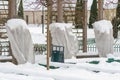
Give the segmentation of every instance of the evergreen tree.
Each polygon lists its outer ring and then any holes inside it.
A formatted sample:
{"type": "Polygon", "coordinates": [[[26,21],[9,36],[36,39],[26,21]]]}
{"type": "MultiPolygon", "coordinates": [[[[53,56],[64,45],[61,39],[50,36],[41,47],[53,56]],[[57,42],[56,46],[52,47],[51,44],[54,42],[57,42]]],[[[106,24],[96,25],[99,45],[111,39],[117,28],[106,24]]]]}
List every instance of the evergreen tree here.
{"type": "Polygon", "coordinates": [[[119,30],[118,26],[120,25],[120,0],[118,0],[118,4],[116,10],[116,18],[115,16],[112,20],[113,30],[113,37],[116,38],[117,38],[118,34],[118,28],[119,30]]]}
{"type": "Polygon", "coordinates": [[[24,1],[20,0],[20,3],[18,9],[18,17],[23,19],[24,17],[23,6],[23,2],[24,1]]]}
{"type": "Polygon", "coordinates": [[[83,0],[77,0],[75,10],[75,28],[83,28],[83,22],[82,24],[83,18],[83,2],[82,4],[83,0]]]}
{"type": "Polygon", "coordinates": [[[89,28],[93,28],[92,24],[96,21],[98,20],[98,15],[97,4],[97,0],[93,0],[93,1],[90,12],[89,24],[89,28]]]}

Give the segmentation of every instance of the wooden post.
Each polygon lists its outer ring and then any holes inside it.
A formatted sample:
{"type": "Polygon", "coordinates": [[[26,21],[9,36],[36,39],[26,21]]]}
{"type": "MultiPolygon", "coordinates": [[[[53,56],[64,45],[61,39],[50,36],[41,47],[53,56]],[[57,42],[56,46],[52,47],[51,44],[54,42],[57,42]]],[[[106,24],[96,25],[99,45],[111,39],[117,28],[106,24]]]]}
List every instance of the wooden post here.
{"type": "Polygon", "coordinates": [[[47,70],[49,70],[49,60],[51,49],[51,37],[50,33],[49,26],[51,22],[51,11],[52,5],[51,0],[48,0],[47,5],[47,70]]]}
{"type": "Polygon", "coordinates": [[[62,4],[63,0],[57,0],[57,15],[58,13],[57,18],[57,22],[61,22],[62,24],[63,20],[63,5],[62,7],[63,2],[62,4]]]}
{"type": "Polygon", "coordinates": [[[84,9],[83,12],[84,10],[83,15],[83,52],[87,52],[87,0],[84,0],[83,6],[84,4],[84,9]]]}
{"type": "MultiPolygon", "coordinates": [[[[16,4],[16,0],[7,0],[9,1],[8,4],[8,10],[9,8],[8,13],[8,17],[9,19],[17,17],[16,16],[17,11],[16,4]]],[[[12,52],[10,43],[9,42],[10,48],[9,46],[10,52],[10,53],[13,59],[12,60],[13,63],[16,64],[17,64],[17,61],[13,55],[12,52]]]]}
{"type": "Polygon", "coordinates": [[[49,28],[50,20],[49,16],[50,18],[49,8],[48,6],[47,15],[47,70],[49,70],[49,61],[50,49],[49,45],[50,47],[50,33],[49,28]]]}
{"type": "Polygon", "coordinates": [[[98,0],[98,20],[102,20],[103,18],[103,0],[98,0]]]}
{"type": "Polygon", "coordinates": [[[8,7],[9,11],[8,16],[10,18],[15,18],[17,14],[16,15],[17,11],[16,4],[16,0],[9,0],[9,9],[8,7]]]}

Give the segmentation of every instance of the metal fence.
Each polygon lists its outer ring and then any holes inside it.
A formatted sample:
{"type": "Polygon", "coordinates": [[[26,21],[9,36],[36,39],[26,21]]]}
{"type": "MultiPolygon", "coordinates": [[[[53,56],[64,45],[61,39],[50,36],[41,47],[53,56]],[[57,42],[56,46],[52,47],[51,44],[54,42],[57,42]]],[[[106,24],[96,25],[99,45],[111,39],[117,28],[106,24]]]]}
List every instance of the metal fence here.
{"type": "MultiPolygon", "coordinates": [[[[88,44],[87,47],[87,51],[90,52],[98,52],[98,51],[95,44],[88,44]]],[[[114,49],[115,54],[116,53],[120,52],[120,44],[115,44],[113,45],[114,49]]]]}
{"type": "MultiPolygon", "coordinates": [[[[1,42],[0,40],[0,56],[10,56],[11,54],[10,44],[9,41],[3,41],[1,42]]],[[[45,44],[34,44],[34,53],[37,54],[42,54],[46,51],[47,47],[45,44]]]]}
{"type": "Polygon", "coordinates": [[[97,52],[98,51],[95,44],[88,44],[87,47],[87,51],[90,52],[97,52]]]}
{"type": "MultiPolygon", "coordinates": [[[[46,51],[47,47],[48,46],[44,44],[40,45],[42,44],[35,44],[34,47],[34,53],[37,54],[42,54],[46,51]]],[[[9,51],[8,46],[9,48],[8,44],[4,45],[1,45],[1,42],[0,45],[0,55],[4,55],[2,54],[6,55],[7,52],[7,56],[9,51]],[[4,47],[5,47],[5,48],[4,49],[4,47]]],[[[97,53],[98,51],[95,44],[88,44],[87,47],[87,52],[90,52],[97,53]]],[[[114,46],[114,51],[115,53],[119,53],[120,51],[120,44],[114,44],[113,48],[114,46]]],[[[82,48],[82,47],[81,46],[81,48],[82,48]]]]}
{"type": "MultiPolygon", "coordinates": [[[[43,45],[35,44],[34,47],[34,53],[37,54],[42,54],[46,51],[47,47],[47,45],[43,45]]],[[[87,52],[90,52],[97,53],[98,51],[96,47],[96,44],[88,44],[87,47],[87,52]]],[[[114,46],[114,51],[115,53],[119,53],[120,51],[120,44],[114,44],[113,48],[114,46]]],[[[81,45],[80,47],[82,48],[81,45]]]]}
{"type": "Polygon", "coordinates": [[[120,44],[115,44],[114,47],[114,52],[118,53],[119,51],[120,53],[120,44]]]}
{"type": "Polygon", "coordinates": [[[10,56],[11,54],[10,45],[9,41],[0,41],[0,56],[10,56]]]}

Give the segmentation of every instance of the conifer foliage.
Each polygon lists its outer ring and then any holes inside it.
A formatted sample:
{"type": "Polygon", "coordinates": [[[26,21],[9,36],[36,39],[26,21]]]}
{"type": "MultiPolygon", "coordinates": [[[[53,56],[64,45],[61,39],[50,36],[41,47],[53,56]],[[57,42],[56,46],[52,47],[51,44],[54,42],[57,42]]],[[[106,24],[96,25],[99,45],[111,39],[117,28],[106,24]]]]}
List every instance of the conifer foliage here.
{"type": "Polygon", "coordinates": [[[98,13],[97,4],[97,0],[93,0],[93,1],[90,12],[89,24],[89,28],[93,28],[92,23],[93,23],[98,20],[98,13]]]}
{"type": "Polygon", "coordinates": [[[20,1],[20,3],[18,9],[18,17],[23,19],[24,17],[23,5],[23,1],[21,0],[20,1]]]}
{"type": "Polygon", "coordinates": [[[112,20],[113,30],[113,37],[116,38],[117,38],[118,34],[118,29],[120,28],[118,28],[120,24],[120,0],[118,0],[118,4],[116,10],[116,18],[115,16],[112,20]]]}

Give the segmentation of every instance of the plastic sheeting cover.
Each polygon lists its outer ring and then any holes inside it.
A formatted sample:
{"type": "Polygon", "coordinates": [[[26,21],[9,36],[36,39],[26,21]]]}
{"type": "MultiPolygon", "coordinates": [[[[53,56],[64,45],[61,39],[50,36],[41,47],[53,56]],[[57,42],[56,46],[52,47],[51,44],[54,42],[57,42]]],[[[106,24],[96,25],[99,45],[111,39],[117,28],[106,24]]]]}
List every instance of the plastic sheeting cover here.
{"type": "Polygon", "coordinates": [[[33,47],[32,40],[29,30],[27,29],[27,25],[25,21],[21,19],[11,19],[7,21],[6,26],[7,31],[9,40],[10,40],[12,52],[13,55],[16,59],[18,63],[18,64],[22,64],[27,62],[34,63],[35,59],[34,60],[33,47]]]}
{"type": "Polygon", "coordinates": [[[100,57],[106,57],[108,53],[109,54],[113,54],[113,42],[114,44],[113,32],[112,27],[113,27],[110,21],[105,20],[102,20],[98,21],[94,23],[93,24],[95,34],[96,46],[98,48],[98,52],[100,57]]]}
{"type": "Polygon", "coordinates": [[[65,59],[72,58],[72,56],[76,55],[75,54],[78,50],[78,43],[77,39],[73,33],[72,32],[72,25],[71,24],[61,23],[52,23],[51,25],[50,23],[50,28],[52,39],[52,43],[53,45],[64,46],[64,55],[65,59]]]}

